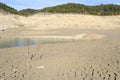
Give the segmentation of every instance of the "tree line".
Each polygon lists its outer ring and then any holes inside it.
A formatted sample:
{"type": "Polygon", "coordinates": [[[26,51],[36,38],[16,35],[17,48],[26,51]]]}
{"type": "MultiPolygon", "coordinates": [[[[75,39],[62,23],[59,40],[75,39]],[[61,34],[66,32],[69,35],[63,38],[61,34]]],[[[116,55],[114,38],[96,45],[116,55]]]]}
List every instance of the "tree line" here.
{"type": "Polygon", "coordinates": [[[58,13],[74,13],[85,14],[100,15],[120,15],[120,5],[110,4],[103,4],[94,6],[90,6],[81,4],[71,3],[67,3],[69,4],[65,4],[52,7],[48,7],[40,10],[42,12],[58,13]]]}
{"type": "Polygon", "coordinates": [[[88,5],[73,3],[69,3],[55,6],[51,7],[49,7],[37,10],[31,9],[25,9],[18,11],[15,9],[5,4],[0,2],[0,11],[4,11],[15,14],[23,15],[27,16],[35,14],[40,12],[47,13],[71,13],[84,14],[99,15],[120,15],[120,5],[112,4],[104,4],[92,6],[88,5]]]}
{"type": "Polygon", "coordinates": [[[5,4],[0,2],[0,11],[7,14],[7,13],[18,14],[18,11],[15,9],[5,4]]]}

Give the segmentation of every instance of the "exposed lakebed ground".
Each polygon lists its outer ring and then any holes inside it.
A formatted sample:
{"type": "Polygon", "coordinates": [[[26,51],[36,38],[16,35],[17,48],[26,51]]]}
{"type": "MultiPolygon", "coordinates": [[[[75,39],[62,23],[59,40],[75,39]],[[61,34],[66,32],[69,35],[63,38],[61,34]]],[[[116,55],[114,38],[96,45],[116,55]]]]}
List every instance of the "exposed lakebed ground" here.
{"type": "MultiPolygon", "coordinates": [[[[80,34],[82,33],[93,34],[97,32],[97,34],[102,34],[104,33],[107,37],[99,39],[85,40],[81,40],[66,42],[63,43],[59,42],[52,43],[48,44],[32,45],[28,46],[18,47],[0,48],[0,80],[119,80],[120,78],[120,43],[119,30],[105,30],[107,31],[101,30],[93,30],[95,31],[87,30],[76,30],[72,29],[70,30],[63,30],[43,31],[33,31],[33,32],[28,30],[24,31],[20,31],[20,30],[15,32],[14,30],[3,32],[4,36],[2,36],[3,42],[7,39],[4,40],[3,37],[8,39],[8,42],[11,41],[9,37],[12,36],[12,37],[17,36],[36,36],[34,35],[41,36],[50,36],[55,35],[60,36],[67,35],[65,36],[80,34]]],[[[23,38],[24,39],[18,39],[18,42],[19,43],[28,41],[28,38],[27,40],[23,38]]],[[[30,38],[29,42],[33,44],[35,39],[33,38],[32,37],[33,40],[32,43],[30,38]]],[[[17,41],[17,39],[12,39],[16,41],[17,41]]]]}

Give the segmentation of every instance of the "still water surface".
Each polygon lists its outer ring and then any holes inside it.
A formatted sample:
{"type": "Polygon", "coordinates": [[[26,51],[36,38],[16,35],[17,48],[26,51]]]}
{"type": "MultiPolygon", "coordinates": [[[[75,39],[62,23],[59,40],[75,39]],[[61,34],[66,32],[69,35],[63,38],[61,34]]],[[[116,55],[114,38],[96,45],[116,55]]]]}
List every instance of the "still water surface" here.
{"type": "Polygon", "coordinates": [[[16,38],[12,37],[14,38],[6,38],[0,39],[0,48],[4,48],[17,47],[29,46],[34,45],[47,44],[60,43],[64,42],[68,42],[71,40],[67,40],[55,39],[44,39],[36,38],[38,39],[34,38],[16,38]]]}
{"type": "MultiPolygon", "coordinates": [[[[30,37],[32,38],[28,37],[30,38],[20,37],[9,37],[5,38],[0,38],[0,48],[4,48],[17,47],[29,46],[34,45],[46,44],[61,43],[74,41],[71,39],[65,39],[57,38],[59,39],[55,38],[57,39],[53,38],[36,38],[30,37]]],[[[106,38],[120,38],[120,34],[105,34],[105,33],[101,35],[105,35],[106,38]]]]}

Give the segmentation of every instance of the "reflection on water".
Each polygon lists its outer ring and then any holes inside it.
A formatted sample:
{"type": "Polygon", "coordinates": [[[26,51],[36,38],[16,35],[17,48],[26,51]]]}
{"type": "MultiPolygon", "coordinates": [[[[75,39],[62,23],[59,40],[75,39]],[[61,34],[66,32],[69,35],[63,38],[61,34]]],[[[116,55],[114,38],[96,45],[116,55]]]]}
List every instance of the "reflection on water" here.
{"type": "MultiPolygon", "coordinates": [[[[81,36],[85,35],[83,34],[79,34],[81,35],[74,36],[70,36],[64,37],[66,36],[53,36],[51,37],[53,38],[49,38],[52,36],[46,36],[37,38],[35,36],[34,38],[32,37],[24,38],[26,37],[16,37],[18,38],[13,37],[9,37],[5,38],[3,37],[1,38],[0,36],[0,48],[4,48],[17,47],[28,46],[32,45],[47,44],[59,43],[66,42],[70,42],[74,40],[74,41],[78,40],[79,37],[81,40],[81,36]]],[[[112,34],[108,33],[110,34],[104,33],[100,33],[106,37],[104,38],[120,38],[120,34],[112,34]]],[[[89,36],[88,34],[87,36],[89,36]]]]}
{"type": "MultiPolygon", "coordinates": [[[[43,39],[37,38],[39,39],[29,38],[2,38],[4,39],[0,39],[0,48],[4,48],[17,47],[27,46],[34,45],[44,44],[57,43],[66,42],[66,40],[62,40],[58,39],[60,40],[52,39],[43,39]]],[[[67,40],[67,42],[68,42],[68,41],[67,40]]]]}

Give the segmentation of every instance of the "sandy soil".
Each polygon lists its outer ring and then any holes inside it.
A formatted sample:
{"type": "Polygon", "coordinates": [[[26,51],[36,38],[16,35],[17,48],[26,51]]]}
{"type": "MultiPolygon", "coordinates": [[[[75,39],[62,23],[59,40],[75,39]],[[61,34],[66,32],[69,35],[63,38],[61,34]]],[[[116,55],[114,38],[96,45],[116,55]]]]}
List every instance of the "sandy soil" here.
{"type": "Polygon", "coordinates": [[[66,28],[81,29],[116,29],[120,28],[120,19],[119,21],[120,17],[120,16],[96,16],[88,15],[72,14],[36,14],[32,16],[26,17],[16,15],[8,14],[7,15],[0,13],[0,27],[4,28],[6,28],[4,29],[9,28],[26,27],[27,29],[42,30],[60,29],[66,28]]]}
{"type": "Polygon", "coordinates": [[[120,38],[116,39],[105,39],[89,41],[82,41],[66,43],[58,43],[42,45],[34,46],[23,47],[13,48],[0,49],[0,80],[119,80],[120,78],[120,43],[120,38]]]}
{"type": "MultiPolygon", "coordinates": [[[[0,22],[4,22],[5,24],[5,20],[8,20],[6,24],[8,29],[10,23],[10,25],[14,26],[11,28],[15,27],[14,21],[16,23],[20,22],[20,25],[15,26],[18,27],[14,29],[10,29],[3,31],[0,35],[0,39],[6,37],[13,37],[26,36],[31,37],[32,35],[32,38],[36,36],[63,36],[74,36],[78,34],[81,34],[86,33],[87,35],[81,40],[74,41],[68,42],[58,43],[44,44],[40,44],[32,46],[17,47],[5,48],[0,48],[0,80],[120,80],[120,26],[120,16],[108,16],[104,17],[98,16],[85,15],[61,14],[47,14],[43,15],[40,14],[34,15],[30,17],[24,17],[18,16],[18,20],[17,21],[14,17],[15,20],[10,20],[6,17],[10,17],[10,15],[3,16],[3,14],[0,15],[5,19],[0,19],[0,22]],[[14,22],[10,22],[8,21],[12,21],[14,22]]],[[[11,15],[11,18],[12,17],[18,15],[11,15]]],[[[3,23],[0,23],[3,27],[3,23]]]]}

